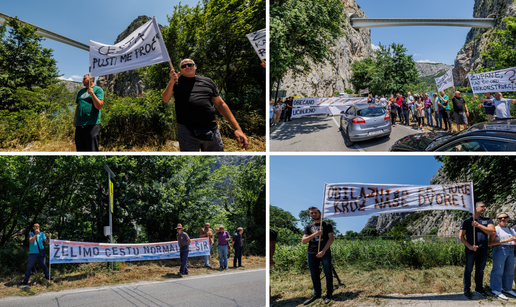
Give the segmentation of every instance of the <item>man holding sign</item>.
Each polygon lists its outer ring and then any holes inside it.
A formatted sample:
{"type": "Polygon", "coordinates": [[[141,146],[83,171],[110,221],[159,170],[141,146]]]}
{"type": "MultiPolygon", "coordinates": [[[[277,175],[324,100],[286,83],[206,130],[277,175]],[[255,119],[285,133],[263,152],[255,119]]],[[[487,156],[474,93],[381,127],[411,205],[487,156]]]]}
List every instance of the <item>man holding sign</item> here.
{"type": "Polygon", "coordinates": [[[483,202],[477,202],[475,205],[475,218],[473,221],[473,217],[464,220],[460,228],[459,237],[460,240],[465,246],[466,266],[465,266],[463,282],[464,282],[464,295],[470,299],[472,298],[470,290],[471,284],[471,274],[473,270],[473,265],[475,265],[475,281],[476,285],[475,289],[477,293],[481,294],[482,296],[487,297],[482,285],[485,265],[486,265],[488,249],[488,235],[495,235],[496,231],[492,220],[489,218],[482,217],[486,210],[486,204],[483,202]]]}
{"type": "Polygon", "coordinates": [[[170,80],[162,96],[164,102],[168,102],[174,95],[177,121],[177,137],[181,151],[224,151],[224,147],[220,133],[215,118],[215,107],[235,130],[234,133],[238,143],[243,149],[247,149],[248,145],[248,140],[226,103],[222,100],[212,79],[196,75],[197,67],[192,59],[183,59],[180,64],[181,70],[181,76],[172,69],[170,73],[170,80]]]}
{"type": "Polygon", "coordinates": [[[76,104],[77,104],[74,117],[74,125],[76,129],[75,137],[76,151],[99,151],[99,141],[100,127],[101,109],[103,105],[104,91],[99,87],[94,85],[95,77],[90,77],[89,73],[83,76],[82,84],[86,87],[78,92],[76,100],[76,104]]]}
{"type": "Polygon", "coordinates": [[[314,221],[314,223],[307,225],[303,233],[302,244],[308,244],[307,259],[312,281],[314,288],[314,294],[303,303],[307,305],[321,297],[321,291],[320,271],[319,266],[322,261],[324,273],[326,277],[327,293],[325,304],[327,304],[332,300],[333,286],[333,279],[331,259],[331,251],[330,247],[334,240],[333,228],[331,224],[326,222],[321,222],[321,212],[316,206],[308,208],[310,215],[314,221]]]}
{"type": "Polygon", "coordinates": [[[495,105],[496,119],[511,119],[510,110],[510,105],[516,103],[516,99],[503,99],[502,93],[501,92],[497,92],[496,94],[495,92],[495,99],[489,100],[491,99],[484,99],[480,98],[475,95],[474,96],[475,99],[478,99],[484,102],[491,102],[495,105]]]}

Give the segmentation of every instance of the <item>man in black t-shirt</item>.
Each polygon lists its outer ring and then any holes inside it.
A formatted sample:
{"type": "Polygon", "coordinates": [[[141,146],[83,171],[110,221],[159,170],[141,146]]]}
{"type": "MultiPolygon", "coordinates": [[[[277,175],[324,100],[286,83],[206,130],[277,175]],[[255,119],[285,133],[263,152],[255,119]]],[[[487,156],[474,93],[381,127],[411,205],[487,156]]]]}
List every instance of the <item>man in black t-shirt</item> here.
{"type": "Polygon", "coordinates": [[[181,151],[220,151],[224,151],[224,147],[215,117],[215,107],[235,130],[234,133],[238,143],[246,150],[248,146],[248,141],[246,136],[243,132],[226,103],[222,99],[217,90],[215,83],[209,78],[195,75],[197,67],[192,59],[185,59],[181,61],[181,77],[172,69],[170,73],[170,80],[165,90],[162,95],[163,101],[168,102],[174,95],[177,124],[177,137],[181,151]]]}
{"type": "Polygon", "coordinates": [[[324,273],[326,277],[327,293],[325,304],[327,304],[332,300],[333,284],[333,280],[331,258],[331,251],[330,247],[334,240],[333,226],[326,222],[322,222],[322,231],[321,228],[321,211],[316,207],[310,207],[309,210],[310,215],[314,221],[314,223],[307,225],[303,233],[302,244],[308,244],[307,259],[312,281],[314,288],[314,292],[313,296],[306,300],[303,304],[307,305],[321,297],[320,264],[322,261],[324,273]],[[319,248],[319,239],[320,241],[320,251],[319,248]]]}
{"type": "Polygon", "coordinates": [[[468,128],[468,124],[467,117],[469,117],[469,111],[467,107],[466,103],[464,99],[461,95],[460,91],[455,91],[455,87],[453,85],[453,90],[454,96],[452,96],[452,100],[455,120],[457,125],[458,131],[461,131],[461,124],[464,124],[464,129],[468,128]]]}
{"type": "Polygon", "coordinates": [[[488,297],[482,285],[483,281],[484,269],[486,264],[488,249],[488,235],[495,235],[496,231],[492,220],[481,216],[486,210],[486,206],[484,202],[477,202],[475,205],[475,220],[471,217],[463,221],[460,228],[459,237],[461,241],[465,246],[466,266],[465,266],[463,282],[464,282],[464,295],[470,299],[472,298],[470,290],[471,284],[471,274],[473,269],[473,265],[475,265],[475,291],[485,297],[488,297]]]}

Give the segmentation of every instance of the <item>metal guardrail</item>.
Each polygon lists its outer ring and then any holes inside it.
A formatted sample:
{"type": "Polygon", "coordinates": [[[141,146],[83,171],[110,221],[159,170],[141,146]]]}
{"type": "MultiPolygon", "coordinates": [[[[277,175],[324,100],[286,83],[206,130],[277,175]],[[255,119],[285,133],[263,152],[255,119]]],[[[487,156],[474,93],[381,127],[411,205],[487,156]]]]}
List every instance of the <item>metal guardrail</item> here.
{"type": "Polygon", "coordinates": [[[356,18],[350,18],[351,26],[356,29],[363,28],[389,27],[402,26],[451,26],[464,27],[487,28],[492,28],[495,24],[495,18],[479,18],[461,19],[429,18],[356,18]]]}
{"type": "MultiPolygon", "coordinates": [[[[26,24],[33,26],[37,28],[36,34],[37,34],[50,39],[72,46],[89,52],[89,45],[82,43],[78,41],[64,36],[57,33],[40,27],[25,21],[20,20],[21,23],[26,24]]],[[[0,24],[5,25],[6,21],[6,18],[14,18],[11,16],[0,12],[0,24]]]]}

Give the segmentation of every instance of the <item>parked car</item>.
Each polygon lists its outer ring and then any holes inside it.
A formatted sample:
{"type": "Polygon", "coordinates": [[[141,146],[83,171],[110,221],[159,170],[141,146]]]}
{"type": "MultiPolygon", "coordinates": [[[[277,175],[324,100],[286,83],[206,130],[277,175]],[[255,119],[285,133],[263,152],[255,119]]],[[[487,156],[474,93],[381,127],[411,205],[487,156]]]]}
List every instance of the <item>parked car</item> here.
{"type": "Polygon", "coordinates": [[[354,142],[372,139],[375,138],[389,136],[392,129],[390,115],[382,106],[374,104],[356,104],[351,106],[345,111],[341,111],[340,124],[340,128],[345,134],[345,138],[346,146],[351,146],[354,142]]]}
{"type": "Polygon", "coordinates": [[[475,152],[516,151],[516,120],[500,120],[496,121],[479,123],[457,133],[421,133],[407,136],[397,141],[391,146],[390,151],[434,151],[457,152],[475,152]]]}

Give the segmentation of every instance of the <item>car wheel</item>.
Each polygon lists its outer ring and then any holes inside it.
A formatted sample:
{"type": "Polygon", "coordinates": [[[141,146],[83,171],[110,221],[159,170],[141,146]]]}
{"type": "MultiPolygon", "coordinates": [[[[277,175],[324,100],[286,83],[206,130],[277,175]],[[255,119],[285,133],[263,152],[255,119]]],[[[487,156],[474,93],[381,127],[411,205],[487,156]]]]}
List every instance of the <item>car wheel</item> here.
{"type": "Polygon", "coordinates": [[[348,148],[349,147],[353,146],[354,143],[353,143],[349,137],[350,136],[346,133],[344,133],[344,138],[345,144],[348,148]]]}

